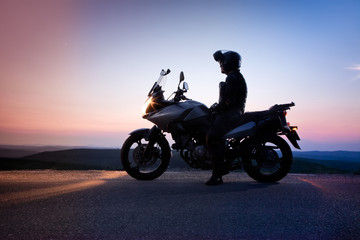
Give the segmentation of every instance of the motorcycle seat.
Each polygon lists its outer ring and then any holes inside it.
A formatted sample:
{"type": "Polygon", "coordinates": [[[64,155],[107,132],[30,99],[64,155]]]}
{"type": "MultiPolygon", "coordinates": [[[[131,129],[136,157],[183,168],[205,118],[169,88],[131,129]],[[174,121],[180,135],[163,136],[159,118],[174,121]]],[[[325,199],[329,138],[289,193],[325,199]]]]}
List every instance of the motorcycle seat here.
{"type": "Polygon", "coordinates": [[[245,112],[241,117],[241,121],[245,123],[246,122],[254,121],[258,121],[264,119],[264,118],[269,116],[269,111],[267,110],[265,110],[263,111],[245,112]]]}
{"type": "Polygon", "coordinates": [[[255,133],[256,129],[256,123],[253,121],[246,123],[237,127],[225,134],[223,138],[225,139],[239,137],[243,137],[247,136],[252,135],[255,133]]]}

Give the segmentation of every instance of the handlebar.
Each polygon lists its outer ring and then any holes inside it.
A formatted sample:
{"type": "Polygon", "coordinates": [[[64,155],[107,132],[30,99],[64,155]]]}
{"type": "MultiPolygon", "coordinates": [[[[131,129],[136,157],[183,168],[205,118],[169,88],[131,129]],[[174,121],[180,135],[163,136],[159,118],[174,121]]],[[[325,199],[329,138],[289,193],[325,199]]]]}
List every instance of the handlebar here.
{"type": "Polygon", "coordinates": [[[175,93],[174,102],[178,102],[182,100],[191,100],[185,96],[184,93],[187,92],[181,89],[179,89],[175,92],[173,93],[175,93]]]}
{"type": "Polygon", "coordinates": [[[269,108],[270,111],[281,111],[288,110],[292,107],[295,106],[295,103],[293,102],[285,104],[277,104],[269,108]]]}

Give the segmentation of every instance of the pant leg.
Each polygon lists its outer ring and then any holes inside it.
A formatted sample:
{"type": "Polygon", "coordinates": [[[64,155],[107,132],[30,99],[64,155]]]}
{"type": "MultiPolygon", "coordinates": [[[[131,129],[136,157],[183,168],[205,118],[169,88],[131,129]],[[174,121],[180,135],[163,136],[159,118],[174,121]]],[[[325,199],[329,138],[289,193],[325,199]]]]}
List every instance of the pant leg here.
{"type": "Polygon", "coordinates": [[[225,143],[222,137],[229,131],[235,127],[237,122],[240,118],[240,113],[237,111],[228,111],[226,112],[220,113],[214,116],[214,119],[210,128],[207,133],[206,140],[207,147],[212,156],[213,174],[220,176],[228,173],[228,169],[225,162],[225,157],[224,159],[226,148],[225,143]]]}

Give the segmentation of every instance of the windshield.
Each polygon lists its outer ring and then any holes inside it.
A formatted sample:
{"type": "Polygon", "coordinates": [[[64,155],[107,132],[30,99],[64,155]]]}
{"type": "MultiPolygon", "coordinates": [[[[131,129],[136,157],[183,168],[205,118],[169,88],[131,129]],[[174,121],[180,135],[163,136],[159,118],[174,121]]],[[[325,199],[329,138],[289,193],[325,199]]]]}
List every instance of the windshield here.
{"type": "Polygon", "coordinates": [[[148,96],[152,95],[155,89],[157,89],[157,87],[162,88],[166,85],[167,80],[167,76],[170,72],[169,68],[167,71],[163,70],[161,71],[160,76],[156,82],[155,82],[153,86],[149,92],[148,96]]]}
{"type": "Polygon", "coordinates": [[[165,87],[167,80],[167,75],[160,75],[160,76],[157,81],[157,85],[163,88],[164,87],[165,87]]]}

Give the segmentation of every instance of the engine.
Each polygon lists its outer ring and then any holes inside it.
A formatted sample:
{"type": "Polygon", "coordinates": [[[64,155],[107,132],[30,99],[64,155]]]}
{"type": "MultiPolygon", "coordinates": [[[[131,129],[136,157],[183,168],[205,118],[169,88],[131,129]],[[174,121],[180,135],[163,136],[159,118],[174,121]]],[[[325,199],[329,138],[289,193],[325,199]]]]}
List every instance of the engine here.
{"type": "Polygon", "coordinates": [[[187,164],[193,168],[200,168],[206,170],[211,169],[212,164],[211,163],[211,159],[205,145],[201,144],[197,144],[193,141],[191,141],[191,142],[187,144],[187,148],[181,149],[180,152],[181,157],[182,157],[187,164]]]}

